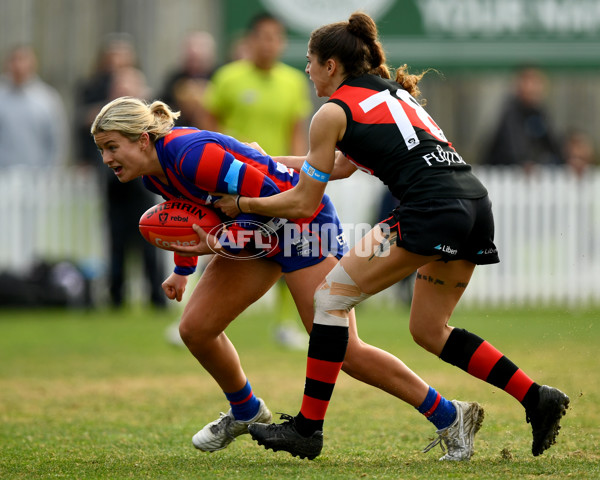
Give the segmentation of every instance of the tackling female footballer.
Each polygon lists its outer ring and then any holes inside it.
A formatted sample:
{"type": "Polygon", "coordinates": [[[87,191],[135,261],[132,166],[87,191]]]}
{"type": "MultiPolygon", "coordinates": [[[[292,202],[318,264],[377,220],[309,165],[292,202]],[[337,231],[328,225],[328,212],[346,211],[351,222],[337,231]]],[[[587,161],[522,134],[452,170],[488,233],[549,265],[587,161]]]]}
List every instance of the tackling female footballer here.
{"type": "MultiPolygon", "coordinates": [[[[337,374],[334,368],[344,357],[351,308],[366,299],[417,271],[409,325],[410,332],[417,343],[443,360],[507,392],[521,403],[533,431],[532,453],[535,457],[553,445],[569,402],[567,395],[557,389],[536,383],[490,343],[466,330],[450,326],[448,322],[472,275],[476,265],[497,263],[500,259],[493,241],[494,225],[490,200],[486,190],[416,98],[420,95],[418,84],[424,74],[409,74],[403,65],[391,80],[374,20],[364,13],[353,13],[347,21],[326,25],[314,31],[309,39],[306,71],[314,85],[318,96],[330,98],[314,115],[311,123],[309,152],[306,157],[282,158],[278,160],[301,171],[300,180],[294,188],[273,196],[258,198],[225,196],[215,204],[230,216],[241,212],[292,218],[310,215],[319,204],[329,179],[347,177],[359,169],[377,176],[400,202],[399,206],[334,266],[315,295],[315,316],[309,342],[306,383],[300,413],[281,424],[251,426],[250,434],[265,447],[297,454],[311,448],[315,453],[321,449],[323,420],[337,374]]],[[[476,414],[468,409],[462,413],[470,419],[476,414]]]]}
{"type": "MultiPolygon", "coordinates": [[[[181,337],[190,351],[221,387],[231,407],[229,412],[207,425],[193,437],[193,444],[202,451],[215,451],[225,448],[235,437],[248,432],[249,424],[271,421],[271,413],[262,399],[255,397],[234,346],[225,334],[226,327],[250,305],[259,299],[283,274],[307,332],[312,329],[314,311],[313,296],[316,289],[347,248],[342,240],[340,222],[328,196],[320,195],[317,205],[308,215],[288,221],[271,216],[239,215],[220,238],[203,235],[205,242],[190,251],[181,246],[175,257],[176,269],[162,285],[168,297],[181,301],[190,274],[194,272],[198,255],[220,253],[212,257],[185,306],[180,326],[181,337]],[[243,229],[257,227],[260,242],[245,234],[243,229]],[[231,234],[247,243],[229,241],[231,234]]],[[[124,183],[141,176],[145,186],[166,199],[182,198],[209,205],[216,194],[234,193],[248,197],[265,197],[292,190],[299,180],[298,173],[234,138],[213,132],[173,126],[178,115],[160,100],[149,104],[137,99],[122,97],[104,106],[93,123],[91,132],[102,155],[103,162],[124,183]]],[[[323,344],[322,362],[314,364],[317,382],[324,381],[330,370],[337,373],[341,368],[356,379],[377,387],[409,403],[422,413],[441,431],[467,431],[469,443],[450,442],[444,459],[453,460],[469,459],[472,453],[472,440],[484,416],[478,404],[447,400],[429,386],[395,356],[363,342],[358,336],[354,314],[351,310],[343,342],[338,345],[323,344]],[[466,411],[473,412],[466,419],[462,414],[466,411]]],[[[205,232],[196,226],[199,236],[205,232]]],[[[309,450],[305,456],[315,456],[309,450]]]]}

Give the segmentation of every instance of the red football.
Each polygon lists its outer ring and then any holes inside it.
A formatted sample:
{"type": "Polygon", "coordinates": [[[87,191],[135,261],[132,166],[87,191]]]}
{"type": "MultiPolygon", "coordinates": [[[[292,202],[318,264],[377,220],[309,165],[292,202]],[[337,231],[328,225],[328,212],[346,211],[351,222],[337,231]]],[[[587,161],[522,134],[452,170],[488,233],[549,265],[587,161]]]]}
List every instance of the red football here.
{"type": "Polygon", "coordinates": [[[202,205],[183,199],[165,201],[150,208],[139,219],[139,229],[143,237],[152,245],[165,250],[173,250],[173,246],[188,246],[195,245],[198,241],[198,236],[191,226],[195,224],[199,225],[208,233],[216,234],[222,222],[216,211],[208,206],[202,205]]]}

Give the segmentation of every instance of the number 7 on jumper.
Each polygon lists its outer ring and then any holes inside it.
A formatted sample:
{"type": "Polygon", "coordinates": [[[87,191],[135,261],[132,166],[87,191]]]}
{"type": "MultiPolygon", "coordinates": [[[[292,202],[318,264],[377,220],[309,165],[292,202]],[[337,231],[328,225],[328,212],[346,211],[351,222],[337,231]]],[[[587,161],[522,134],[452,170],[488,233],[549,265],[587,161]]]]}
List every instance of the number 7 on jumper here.
{"type": "Polygon", "coordinates": [[[398,89],[396,93],[398,98],[393,97],[389,90],[384,90],[372,95],[358,104],[365,113],[382,104],[387,105],[394,120],[400,131],[408,150],[410,150],[415,147],[420,143],[417,133],[409,117],[400,102],[414,110],[418,118],[423,124],[418,126],[433,136],[447,143],[445,135],[429,115],[408,92],[402,89],[398,89]]]}

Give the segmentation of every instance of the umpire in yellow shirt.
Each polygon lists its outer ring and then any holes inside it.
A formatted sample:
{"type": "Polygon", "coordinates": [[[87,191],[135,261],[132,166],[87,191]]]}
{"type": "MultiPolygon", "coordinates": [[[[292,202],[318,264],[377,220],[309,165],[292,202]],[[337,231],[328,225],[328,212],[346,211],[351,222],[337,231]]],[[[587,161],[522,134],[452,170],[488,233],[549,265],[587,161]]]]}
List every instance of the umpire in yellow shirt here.
{"type": "MultiPolygon", "coordinates": [[[[280,58],[286,46],[286,27],[276,18],[268,14],[260,14],[252,19],[244,40],[244,56],[217,69],[211,78],[204,95],[204,105],[208,113],[208,129],[221,132],[246,142],[257,142],[270,156],[306,155],[308,148],[308,122],[313,110],[308,81],[305,73],[281,62],[280,58]]],[[[297,315],[291,296],[282,281],[278,281],[276,290],[277,314],[273,333],[276,341],[286,348],[306,351],[309,337],[298,326],[297,315]]]]}
{"type": "Polygon", "coordinates": [[[210,129],[233,136],[242,141],[258,142],[269,155],[305,155],[307,151],[307,123],[312,110],[308,81],[304,72],[282,63],[279,59],[286,45],[286,33],[284,25],[276,18],[267,14],[262,14],[252,20],[245,40],[246,57],[221,66],[214,74],[205,93],[204,102],[211,118],[210,129]]]}

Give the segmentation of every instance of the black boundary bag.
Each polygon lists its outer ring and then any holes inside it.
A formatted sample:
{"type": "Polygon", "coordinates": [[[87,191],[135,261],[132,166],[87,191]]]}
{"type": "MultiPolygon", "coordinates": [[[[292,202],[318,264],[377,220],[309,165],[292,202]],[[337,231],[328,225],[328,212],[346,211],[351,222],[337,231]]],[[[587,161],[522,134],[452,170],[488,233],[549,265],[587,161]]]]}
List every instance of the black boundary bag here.
{"type": "Polygon", "coordinates": [[[55,263],[39,262],[28,272],[22,275],[6,272],[0,272],[0,307],[51,307],[90,306],[90,283],[81,272],[73,263],[66,261],[55,263]]]}

